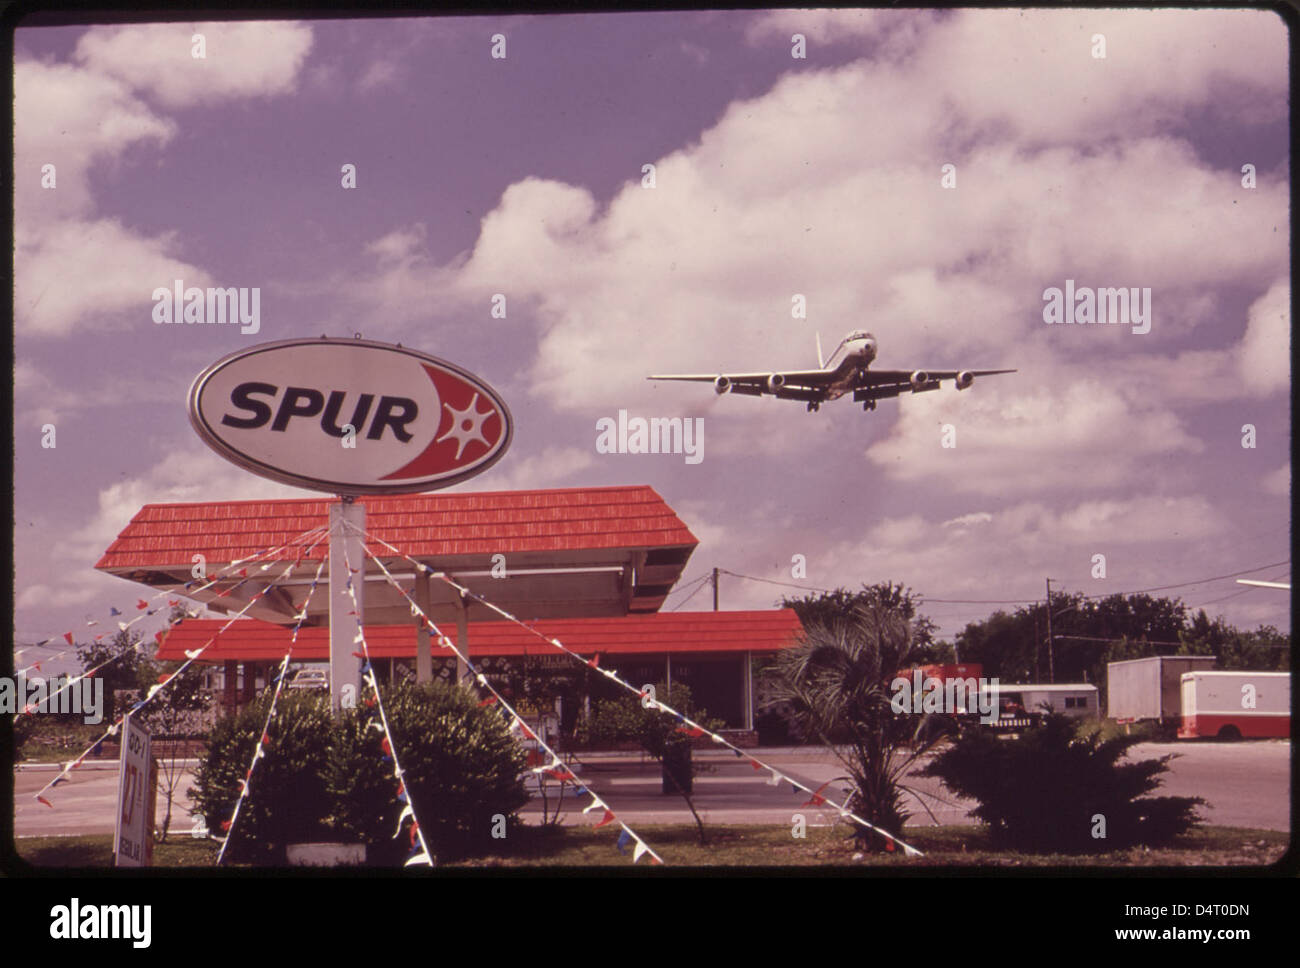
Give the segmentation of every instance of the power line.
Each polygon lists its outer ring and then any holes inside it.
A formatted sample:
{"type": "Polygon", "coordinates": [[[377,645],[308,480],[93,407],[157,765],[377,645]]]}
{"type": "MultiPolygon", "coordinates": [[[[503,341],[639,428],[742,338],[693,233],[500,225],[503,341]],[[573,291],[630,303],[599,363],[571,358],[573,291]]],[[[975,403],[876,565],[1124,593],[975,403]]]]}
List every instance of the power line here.
{"type": "Polygon", "coordinates": [[[681,608],[693,598],[708,584],[702,581],[692,593],[672,608],[670,611],[674,611],[681,608]]]}
{"type": "MultiPolygon", "coordinates": [[[[1232,573],[1196,580],[1119,592],[1109,592],[1081,596],[1085,600],[1097,600],[1118,596],[1125,596],[1199,585],[1236,577],[1267,569],[1291,564],[1291,559],[1254,567],[1232,573]]],[[[998,604],[1013,605],[1036,604],[1040,599],[995,600],[983,599],[944,599],[921,596],[920,601],[926,604],[998,604]]],[[[747,580],[797,589],[807,592],[831,593],[830,589],[785,582],[737,573],[726,569],[719,569],[720,573],[747,580]]]]}

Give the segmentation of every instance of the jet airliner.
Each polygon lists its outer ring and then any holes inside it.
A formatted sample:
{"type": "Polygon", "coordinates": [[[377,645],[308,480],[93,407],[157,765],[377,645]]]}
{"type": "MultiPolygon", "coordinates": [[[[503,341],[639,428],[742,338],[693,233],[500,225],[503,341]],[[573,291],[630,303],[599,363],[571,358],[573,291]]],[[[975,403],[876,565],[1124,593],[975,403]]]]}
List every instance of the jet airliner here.
{"type": "Polygon", "coordinates": [[[735,374],[682,374],[649,376],[648,380],[669,380],[711,382],[717,394],[732,393],[757,396],[770,394],[779,398],[805,401],[809,412],[817,411],[823,402],[837,399],[851,392],[855,402],[861,402],[865,411],[875,410],[877,400],[897,396],[905,392],[919,393],[939,389],[942,380],[953,379],[958,391],[969,387],[976,377],[1018,372],[1013,369],[985,370],[871,370],[870,366],[877,356],[877,339],[866,330],[855,330],[845,337],[826,360],[822,359],[820,337],[817,338],[818,369],[735,374]]]}

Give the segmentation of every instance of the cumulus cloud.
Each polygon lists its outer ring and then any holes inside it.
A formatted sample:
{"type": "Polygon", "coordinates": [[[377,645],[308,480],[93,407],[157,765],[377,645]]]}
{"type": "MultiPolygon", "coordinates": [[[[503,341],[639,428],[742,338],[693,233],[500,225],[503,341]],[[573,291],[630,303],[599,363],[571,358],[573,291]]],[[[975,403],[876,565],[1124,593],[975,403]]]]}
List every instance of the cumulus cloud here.
{"type": "Polygon", "coordinates": [[[299,72],[312,45],[312,29],[306,24],[268,21],[243,23],[155,24],[93,28],[79,39],[73,58],[98,74],[116,78],[171,109],[232,99],[286,94],[295,90],[299,72]],[[203,36],[204,57],[194,57],[194,34],[203,36]]]}
{"type": "MultiPolygon", "coordinates": [[[[1170,130],[1169,111],[1200,106],[1219,83],[1239,83],[1267,101],[1285,86],[1284,30],[1275,17],[1252,13],[1164,18],[1108,13],[1098,29],[1110,31],[1112,60],[1052,66],[1048,75],[1070,80],[1061,92],[1041,80],[1021,87],[979,81],[1032,39],[1034,63],[1064,56],[1078,44],[1077,19],[1053,12],[977,12],[928,20],[915,56],[895,65],[865,60],[839,68],[792,72],[761,97],[736,103],[695,143],[658,160],[654,190],[631,182],[603,206],[584,188],[533,177],[514,183],[483,222],[477,244],[464,260],[448,267],[453,290],[479,298],[503,290],[535,307],[541,331],[533,388],[561,409],[584,410],[663,403],[669,392],[644,382],[648,372],[752,371],[806,365],[814,329],[832,342],[846,329],[866,324],[882,342],[878,366],[997,367],[1048,346],[1052,358],[1131,358],[1177,338],[1212,315],[1216,286],[1267,287],[1287,266],[1285,234],[1271,231],[1287,203],[1284,180],[1267,181],[1251,193],[1206,163],[1170,130]],[[1043,291],[1068,279],[1091,287],[1131,286],[1153,289],[1153,332],[1139,351],[1127,326],[1054,332],[1042,323],[1043,291]],[[1222,30],[1239,40],[1259,35],[1259,60],[1240,58],[1241,47],[1199,58],[1222,30]],[[1145,86],[1132,65],[1149,58],[1173,63],[1178,83],[1163,77],[1145,86]],[[938,62],[959,49],[956,38],[979,50],[963,54],[954,74],[938,62]],[[957,189],[942,189],[940,165],[957,164],[957,189]],[[793,294],[807,297],[808,320],[790,318],[793,294]],[[1172,26],[1177,41],[1167,43],[1159,32],[1172,26]]],[[[1156,412],[1153,429],[1137,433],[1157,454],[1189,445],[1173,417],[1156,412]]],[[[1078,387],[1071,402],[1097,396],[1112,417],[1126,402],[1114,385],[1078,387]]],[[[1020,410],[1051,405],[1039,384],[1020,379],[1020,410]]],[[[676,399],[693,400],[705,389],[675,387],[676,399]]]]}
{"type": "Polygon", "coordinates": [[[170,287],[175,279],[183,279],[187,285],[207,287],[212,279],[204,270],[169,254],[177,248],[175,233],[151,237],[130,230],[115,218],[57,220],[40,231],[25,235],[26,243],[15,250],[14,320],[20,333],[45,337],[66,337],[93,318],[96,326],[111,325],[116,315],[132,311],[135,324],[151,321],[152,293],[159,286],[170,287]]]}
{"type": "Polygon", "coordinates": [[[145,101],[173,110],[226,99],[276,95],[291,92],[312,40],[311,27],[291,23],[202,24],[197,26],[165,24],[91,28],[80,39],[73,55],[76,64],[20,59],[14,70],[15,238],[15,323],[20,334],[66,338],[92,317],[101,327],[126,310],[152,311],[151,291],[180,277],[191,285],[208,286],[209,274],[183,259],[176,233],[143,234],[114,218],[97,216],[89,178],[92,171],[125,163],[127,152],[142,147],[163,148],[182,127],[145,101]],[[190,36],[195,31],[205,34],[207,58],[192,58],[190,36]],[[45,165],[53,165],[51,187],[45,165]]]}
{"type": "Polygon", "coordinates": [[[488,490],[536,489],[562,485],[573,480],[574,476],[593,468],[596,459],[591,451],[573,447],[551,446],[527,457],[513,458],[509,455],[473,483],[473,490],[488,490]]]}
{"type": "Polygon", "coordinates": [[[1246,333],[1241,345],[1238,360],[1244,385],[1252,394],[1265,395],[1289,389],[1291,384],[1290,359],[1291,320],[1290,315],[1291,296],[1289,282],[1279,281],[1250,306],[1246,333]]]}

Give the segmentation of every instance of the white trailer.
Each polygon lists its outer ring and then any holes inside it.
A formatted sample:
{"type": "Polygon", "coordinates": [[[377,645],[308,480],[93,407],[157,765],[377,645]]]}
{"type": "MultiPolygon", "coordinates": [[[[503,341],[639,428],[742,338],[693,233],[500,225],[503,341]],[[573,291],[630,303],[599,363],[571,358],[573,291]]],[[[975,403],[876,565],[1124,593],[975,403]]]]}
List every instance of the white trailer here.
{"type": "Polygon", "coordinates": [[[996,688],[997,700],[1000,716],[996,727],[1009,728],[1031,725],[1038,717],[1050,711],[1063,714],[1072,718],[1098,717],[1100,713],[1098,689],[1095,685],[1084,683],[1060,684],[1000,684],[996,688]]]}
{"type": "Polygon", "coordinates": [[[1182,725],[1177,735],[1181,738],[1213,737],[1223,739],[1286,737],[1290,736],[1290,672],[1209,671],[1185,673],[1181,678],[1182,704],[1182,725]]]}
{"type": "Polygon", "coordinates": [[[1216,662],[1214,656],[1151,656],[1145,658],[1107,663],[1107,716],[1121,723],[1145,720],[1178,721],[1182,714],[1181,680],[1184,673],[1212,670],[1216,662]]]}

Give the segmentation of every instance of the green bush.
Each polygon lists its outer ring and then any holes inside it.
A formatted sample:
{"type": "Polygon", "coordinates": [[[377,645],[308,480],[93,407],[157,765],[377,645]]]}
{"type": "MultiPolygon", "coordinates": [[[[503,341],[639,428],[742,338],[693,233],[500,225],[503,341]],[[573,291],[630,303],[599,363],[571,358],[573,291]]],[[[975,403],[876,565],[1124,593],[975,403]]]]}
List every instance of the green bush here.
{"type": "MultiPolygon", "coordinates": [[[[224,857],[233,863],[286,864],[286,844],[330,840],[326,820],[332,810],[325,778],[331,759],[336,727],[325,696],[303,693],[284,693],[280,697],[263,759],[258,763],[224,857]]],[[[239,783],[245,776],[266,718],[271,693],[267,692],[236,716],[219,719],[210,736],[208,751],[196,771],[196,784],[191,792],[209,828],[216,836],[223,836],[222,824],[230,819],[239,791],[239,783]]]]}
{"type": "Polygon", "coordinates": [[[1078,736],[1075,721],[1056,713],[1047,717],[1040,728],[1029,730],[1012,739],[1001,739],[985,731],[973,731],[962,736],[921,771],[922,775],[938,777],[951,791],[980,803],[972,813],[989,825],[993,841],[1001,846],[1034,851],[1092,852],[1144,844],[1154,846],[1167,843],[1200,821],[1194,810],[1204,799],[1180,797],[1144,798],[1157,787],[1172,755],[1138,761],[1119,763],[1126,750],[1141,740],[1136,736],[1116,736],[1103,740],[1100,730],[1078,736]],[[1104,817],[1105,837],[1095,836],[1097,815],[1104,817]]]}
{"type": "MultiPolygon", "coordinates": [[[[493,844],[494,817],[500,815],[513,825],[518,810],[529,800],[520,776],[526,758],[497,707],[479,708],[477,698],[466,690],[440,681],[424,686],[402,684],[383,690],[384,708],[424,839],[439,861],[471,855],[493,844]]],[[[399,864],[412,852],[406,824],[397,840],[393,837],[403,805],[398,799],[392,761],[383,760],[382,733],[366,726],[368,719],[378,720],[377,710],[361,705],[340,718],[336,752],[326,781],[336,808],[333,823],[339,839],[366,843],[368,856],[385,865],[399,864]]]]}
{"type": "MultiPolygon", "coordinates": [[[[395,840],[400,809],[392,760],[384,758],[383,733],[367,725],[378,720],[378,709],[363,703],[334,717],[324,694],[281,694],[264,759],[257,766],[226,853],[229,861],[282,866],[287,844],[317,841],[365,842],[370,863],[398,865],[411,853],[408,822],[395,840]]],[[[528,798],[520,777],[525,757],[496,708],[479,708],[473,694],[442,682],[427,686],[397,686],[382,689],[383,705],[425,840],[440,861],[463,856],[491,843],[493,817],[500,813],[510,823],[528,798]]],[[[219,721],[196,775],[195,799],[214,834],[229,818],[267,713],[268,693],[237,716],[219,721]]]]}

